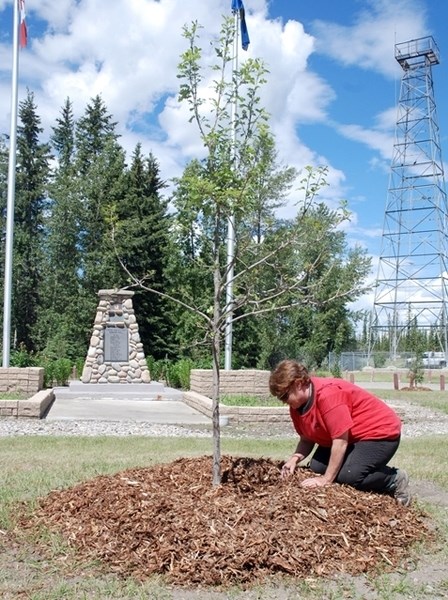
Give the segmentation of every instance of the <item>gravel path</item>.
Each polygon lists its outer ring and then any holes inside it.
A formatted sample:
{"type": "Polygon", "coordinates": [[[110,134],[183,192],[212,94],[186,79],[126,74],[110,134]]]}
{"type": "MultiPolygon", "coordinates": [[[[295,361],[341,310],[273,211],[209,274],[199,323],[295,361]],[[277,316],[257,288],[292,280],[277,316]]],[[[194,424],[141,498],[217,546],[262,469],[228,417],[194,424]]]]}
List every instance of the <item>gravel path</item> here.
{"type": "MultiPolygon", "coordinates": [[[[139,421],[64,420],[52,421],[28,419],[14,419],[2,418],[0,422],[0,437],[31,435],[64,436],[118,436],[125,437],[130,436],[211,437],[211,425],[197,426],[185,426],[161,424],[139,421]]],[[[391,404],[400,415],[403,421],[403,438],[423,436],[433,434],[448,435],[448,414],[437,412],[411,404],[405,400],[394,400],[391,404]]],[[[224,437],[287,437],[295,435],[290,424],[262,424],[230,425],[222,428],[221,432],[224,437]]]]}
{"type": "Polygon", "coordinates": [[[53,421],[22,419],[0,419],[0,437],[31,435],[56,436],[148,436],[153,437],[167,436],[171,437],[186,436],[208,437],[211,433],[204,429],[197,430],[175,425],[155,424],[139,421],[112,421],[76,420],[53,421]]]}
{"type": "Polygon", "coordinates": [[[388,403],[399,413],[403,423],[403,428],[402,437],[416,437],[433,434],[436,435],[444,435],[448,434],[448,414],[422,407],[404,400],[395,400],[388,403]]]}

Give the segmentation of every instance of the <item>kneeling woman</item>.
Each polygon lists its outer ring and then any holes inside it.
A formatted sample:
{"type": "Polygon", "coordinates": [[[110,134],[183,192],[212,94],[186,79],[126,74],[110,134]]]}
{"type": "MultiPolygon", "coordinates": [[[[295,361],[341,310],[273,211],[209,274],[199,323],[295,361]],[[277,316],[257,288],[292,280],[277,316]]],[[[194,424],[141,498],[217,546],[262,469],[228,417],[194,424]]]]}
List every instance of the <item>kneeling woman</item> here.
{"type": "Polygon", "coordinates": [[[311,377],[304,365],[291,360],[283,360],[271,374],[269,384],[271,393],[289,406],[291,419],[300,439],[295,452],[285,464],[282,471],[283,477],[293,473],[297,464],[309,456],[317,443],[317,448],[310,461],[310,469],[320,476],[306,479],[300,484],[305,487],[325,486],[335,482],[352,486],[360,490],[388,494],[394,496],[398,503],[408,507],[411,501],[408,476],[405,471],[387,465],[398,449],[401,432],[401,422],[398,416],[385,402],[359,387],[341,379],[311,377]]]}

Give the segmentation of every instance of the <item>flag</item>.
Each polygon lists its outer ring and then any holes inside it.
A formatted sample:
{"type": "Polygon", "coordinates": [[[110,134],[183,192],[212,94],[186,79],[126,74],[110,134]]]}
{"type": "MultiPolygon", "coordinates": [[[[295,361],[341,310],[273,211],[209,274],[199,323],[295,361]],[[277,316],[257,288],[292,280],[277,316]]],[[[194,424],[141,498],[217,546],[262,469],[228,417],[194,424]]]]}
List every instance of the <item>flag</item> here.
{"type": "Polygon", "coordinates": [[[27,45],[27,32],[25,6],[25,0],[18,0],[19,6],[20,18],[19,35],[20,43],[20,47],[23,48],[27,45]]]}
{"type": "Polygon", "coordinates": [[[250,42],[247,26],[245,18],[245,11],[244,6],[242,0],[232,0],[232,12],[236,13],[235,12],[239,11],[240,24],[241,28],[241,34],[242,46],[243,50],[247,50],[250,42]]]}

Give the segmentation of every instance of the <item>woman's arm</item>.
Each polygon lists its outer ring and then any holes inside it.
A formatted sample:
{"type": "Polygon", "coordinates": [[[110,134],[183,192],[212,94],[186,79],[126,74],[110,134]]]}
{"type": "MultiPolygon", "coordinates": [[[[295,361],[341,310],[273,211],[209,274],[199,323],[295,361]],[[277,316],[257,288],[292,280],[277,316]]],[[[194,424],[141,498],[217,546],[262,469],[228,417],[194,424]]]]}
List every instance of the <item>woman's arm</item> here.
{"type": "Polygon", "coordinates": [[[285,463],[282,468],[282,476],[287,476],[293,473],[295,469],[297,464],[305,459],[311,452],[315,444],[311,441],[302,437],[301,437],[297,445],[296,449],[294,453],[285,463]]]}
{"type": "Polygon", "coordinates": [[[304,487],[309,487],[324,486],[332,483],[336,478],[343,463],[348,444],[348,431],[332,440],[332,443],[330,457],[328,465],[324,475],[306,479],[300,484],[304,487]]]}

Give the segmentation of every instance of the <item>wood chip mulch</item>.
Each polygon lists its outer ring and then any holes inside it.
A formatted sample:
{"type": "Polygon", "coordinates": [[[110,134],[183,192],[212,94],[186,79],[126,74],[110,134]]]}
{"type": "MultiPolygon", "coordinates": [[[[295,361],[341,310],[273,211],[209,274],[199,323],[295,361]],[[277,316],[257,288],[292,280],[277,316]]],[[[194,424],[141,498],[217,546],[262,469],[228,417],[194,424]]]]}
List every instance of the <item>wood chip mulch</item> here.
{"type": "Polygon", "coordinates": [[[413,544],[431,536],[431,525],[424,514],[415,507],[403,508],[390,497],[357,491],[345,486],[334,485],[322,488],[301,488],[298,482],[311,475],[307,469],[300,469],[286,481],[279,478],[282,462],[263,458],[236,458],[225,456],[222,460],[222,485],[213,487],[211,483],[212,457],[182,458],[171,463],[144,468],[134,468],[109,476],[100,476],[69,489],[54,491],[40,501],[38,509],[21,523],[27,527],[44,525],[61,533],[83,558],[100,559],[114,572],[142,580],[153,574],[164,574],[168,582],[180,586],[220,586],[255,583],[266,576],[283,573],[299,578],[318,576],[333,576],[338,573],[358,574],[374,570],[380,565],[396,569],[409,555],[413,544]]]}

